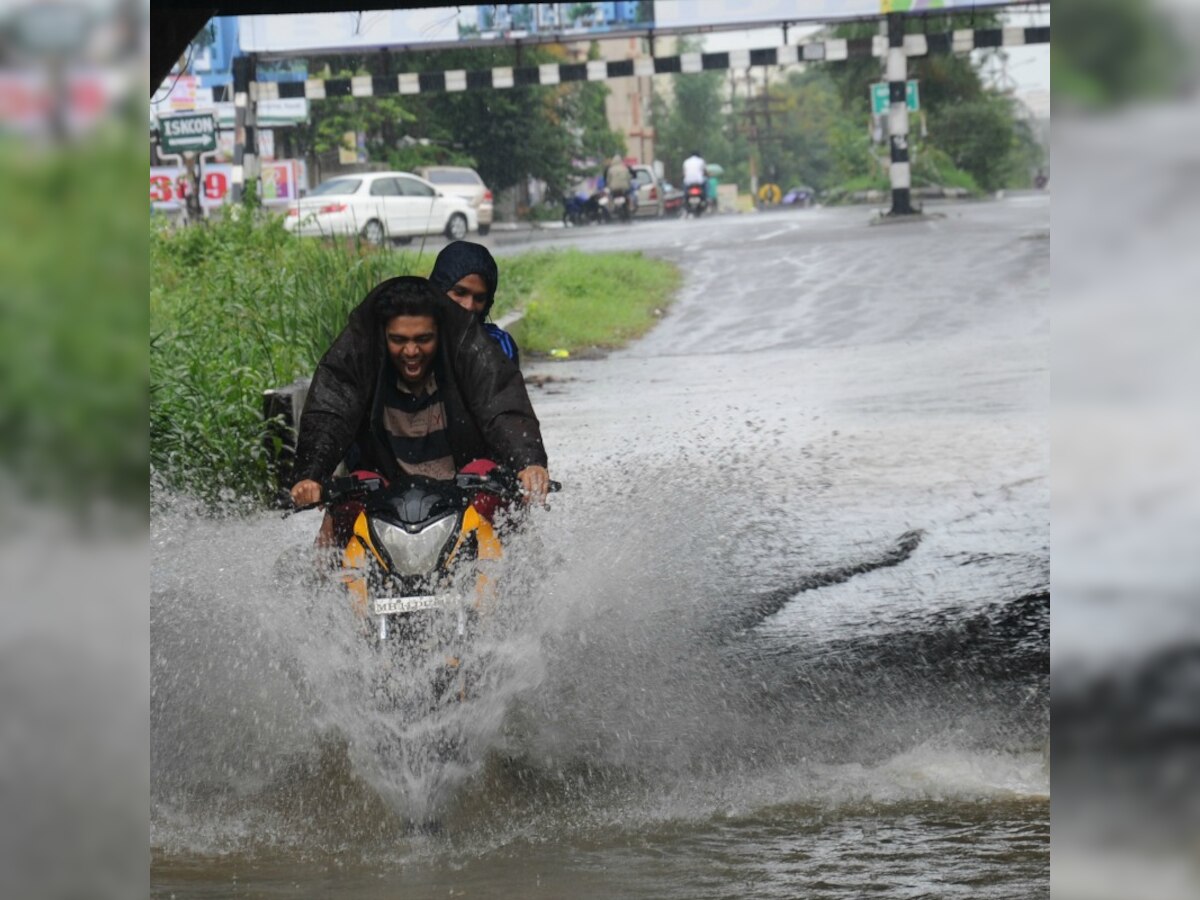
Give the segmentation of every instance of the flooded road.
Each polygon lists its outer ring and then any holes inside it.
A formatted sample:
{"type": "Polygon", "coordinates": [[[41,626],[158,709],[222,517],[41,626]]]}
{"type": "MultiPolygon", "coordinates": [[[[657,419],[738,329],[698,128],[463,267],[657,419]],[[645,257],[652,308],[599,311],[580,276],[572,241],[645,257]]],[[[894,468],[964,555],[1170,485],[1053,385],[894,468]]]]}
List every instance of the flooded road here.
{"type": "MultiPolygon", "coordinates": [[[[155,897],[859,897],[1031,897],[1048,895],[1049,501],[1047,480],[1049,197],[942,206],[943,219],[869,228],[862,208],[635,224],[556,234],[543,245],[638,250],[677,262],[686,274],[680,297],[650,336],[604,359],[527,363],[553,469],[567,488],[513,545],[503,576],[510,605],[487,637],[494,675],[474,703],[452,713],[469,752],[446,763],[422,754],[423,726],[386,717],[365,701],[377,661],[328,604],[278,582],[275,556],[316,529],[312,516],[215,523],[178,504],[153,522],[152,677],[152,891],[155,897]]],[[[526,248],[517,240],[496,246],[502,256],[526,248]]]]}

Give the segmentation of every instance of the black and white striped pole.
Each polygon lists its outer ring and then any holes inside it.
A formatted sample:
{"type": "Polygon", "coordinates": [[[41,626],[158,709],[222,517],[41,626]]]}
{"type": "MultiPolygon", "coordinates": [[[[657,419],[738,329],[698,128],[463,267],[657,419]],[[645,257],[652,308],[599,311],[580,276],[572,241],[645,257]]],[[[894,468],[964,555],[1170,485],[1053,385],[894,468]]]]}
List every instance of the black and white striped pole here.
{"type": "Polygon", "coordinates": [[[890,180],[892,191],[892,207],[888,215],[895,216],[916,214],[911,203],[911,171],[908,141],[909,126],[907,103],[907,55],[904,38],[903,15],[893,13],[887,16],[888,47],[886,54],[886,77],[889,87],[889,103],[888,128],[890,151],[890,180]]]}
{"type": "Polygon", "coordinates": [[[256,180],[258,176],[258,165],[256,149],[256,98],[257,86],[254,82],[255,70],[255,61],[253,55],[236,57],[232,66],[235,121],[235,130],[231,184],[231,198],[234,203],[240,203],[245,195],[246,182],[256,180]]]}

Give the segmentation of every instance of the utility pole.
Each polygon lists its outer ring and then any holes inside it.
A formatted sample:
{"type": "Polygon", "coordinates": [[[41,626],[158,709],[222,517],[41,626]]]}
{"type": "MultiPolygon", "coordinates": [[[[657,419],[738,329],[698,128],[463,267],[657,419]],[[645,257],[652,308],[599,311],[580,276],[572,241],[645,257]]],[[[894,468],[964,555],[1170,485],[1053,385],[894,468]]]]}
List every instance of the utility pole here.
{"type": "Polygon", "coordinates": [[[777,105],[783,101],[770,95],[768,72],[764,66],[764,80],[762,93],[755,97],[752,69],[748,68],[746,72],[746,95],[745,108],[741,115],[742,121],[738,126],[738,131],[749,138],[757,152],[750,153],[750,185],[752,196],[758,197],[760,174],[770,181],[777,173],[765,171],[764,154],[764,143],[783,141],[783,136],[773,131],[772,114],[779,115],[783,112],[777,105]],[[759,164],[764,165],[764,171],[759,172],[759,164]]]}
{"type": "MultiPolygon", "coordinates": [[[[256,79],[256,57],[252,54],[234,58],[232,67],[235,113],[235,130],[231,193],[233,203],[239,203],[244,199],[245,185],[251,181],[256,189],[259,173],[256,133],[256,98],[252,95],[251,84],[256,79]]],[[[255,196],[261,195],[255,189],[255,196]]]]}
{"type": "Polygon", "coordinates": [[[889,86],[889,110],[888,127],[891,163],[889,169],[892,192],[892,205],[889,216],[913,215],[918,212],[911,206],[911,172],[908,137],[907,80],[907,57],[904,46],[904,20],[902,14],[892,13],[887,16],[886,24],[888,39],[885,76],[889,86]]]}

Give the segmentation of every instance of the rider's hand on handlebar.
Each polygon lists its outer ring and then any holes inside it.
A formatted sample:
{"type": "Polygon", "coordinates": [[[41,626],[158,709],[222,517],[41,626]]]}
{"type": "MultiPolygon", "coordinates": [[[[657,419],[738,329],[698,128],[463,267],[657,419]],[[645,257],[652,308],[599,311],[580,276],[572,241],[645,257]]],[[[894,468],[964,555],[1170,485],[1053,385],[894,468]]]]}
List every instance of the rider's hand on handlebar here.
{"type": "Polygon", "coordinates": [[[320,483],[313,480],[308,479],[297,482],[291,489],[291,495],[294,505],[298,508],[316,505],[321,500],[322,490],[320,483]]]}
{"type": "Polygon", "coordinates": [[[521,484],[524,494],[524,502],[544,504],[549,490],[549,478],[547,468],[537,465],[531,465],[521,470],[517,476],[521,484]]]}

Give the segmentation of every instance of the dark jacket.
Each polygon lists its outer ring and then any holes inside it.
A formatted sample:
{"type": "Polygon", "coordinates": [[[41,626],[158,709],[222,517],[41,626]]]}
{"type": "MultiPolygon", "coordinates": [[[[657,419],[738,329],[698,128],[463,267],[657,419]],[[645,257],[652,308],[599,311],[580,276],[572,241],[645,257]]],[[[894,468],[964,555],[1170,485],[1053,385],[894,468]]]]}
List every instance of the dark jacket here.
{"type": "Polygon", "coordinates": [[[482,278],[487,288],[488,294],[480,317],[481,321],[487,317],[495,300],[495,295],[498,285],[498,268],[490,252],[482,245],[465,241],[453,241],[439,252],[428,280],[440,293],[445,293],[461,279],[468,275],[475,274],[482,278]]]}
{"type": "MultiPolygon", "coordinates": [[[[457,467],[481,457],[518,470],[530,465],[548,465],[539,427],[520,370],[508,359],[471,313],[444,296],[438,296],[436,309],[439,334],[435,373],[446,410],[448,437],[457,467]]],[[[354,442],[362,452],[359,467],[376,471],[392,480],[401,474],[379,423],[380,378],[393,377],[383,338],[383,327],[374,305],[387,281],[373,289],[350,315],[349,322],[321,360],[312,380],[302,414],[293,477],[295,481],[328,478],[354,442]]]]}
{"type": "Polygon", "coordinates": [[[513,337],[498,326],[485,321],[495,301],[495,295],[498,285],[498,268],[490,252],[482,245],[465,241],[453,241],[438,254],[428,280],[442,293],[448,292],[459,280],[468,275],[475,274],[482,278],[487,289],[487,294],[484,307],[478,318],[489,334],[513,362],[520,366],[519,350],[513,337]]]}

